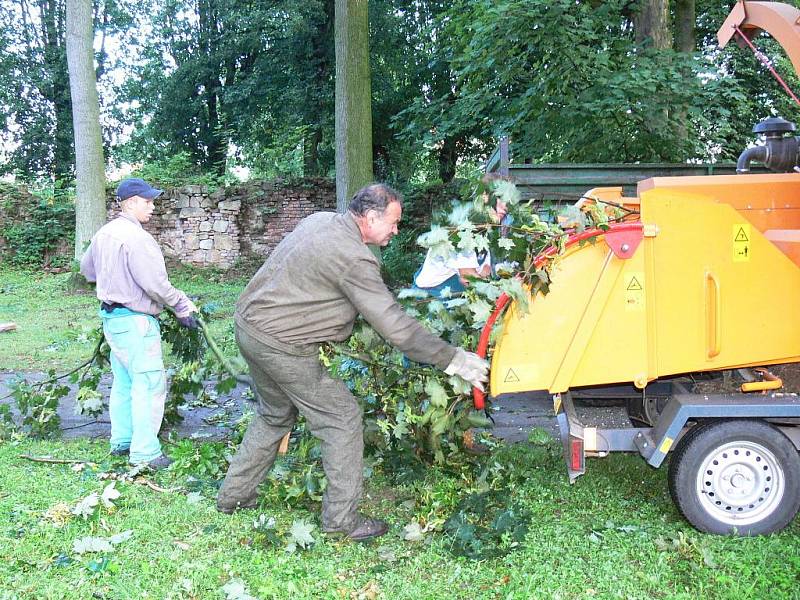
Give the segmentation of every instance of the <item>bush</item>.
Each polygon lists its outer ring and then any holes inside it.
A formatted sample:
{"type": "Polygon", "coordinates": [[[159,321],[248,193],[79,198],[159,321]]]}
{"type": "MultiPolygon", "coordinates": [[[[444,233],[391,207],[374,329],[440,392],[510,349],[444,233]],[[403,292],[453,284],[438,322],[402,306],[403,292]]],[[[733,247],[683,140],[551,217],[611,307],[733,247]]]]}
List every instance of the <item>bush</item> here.
{"type": "Polygon", "coordinates": [[[171,188],[180,187],[187,185],[204,185],[213,190],[226,184],[228,177],[209,172],[203,172],[193,161],[191,156],[186,152],[179,152],[161,160],[145,162],[129,176],[142,178],[152,185],[171,188]]]}
{"type": "Polygon", "coordinates": [[[72,203],[39,201],[29,212],[28,218],[21,220],[12,220],[0,230],[0,234],[6,241],[5,256],[12,265],[19,266],[36,267],[40,266],[59,267],[68,264],[72,257],[71,252],[74,241],[75,212],[72,203]]]}

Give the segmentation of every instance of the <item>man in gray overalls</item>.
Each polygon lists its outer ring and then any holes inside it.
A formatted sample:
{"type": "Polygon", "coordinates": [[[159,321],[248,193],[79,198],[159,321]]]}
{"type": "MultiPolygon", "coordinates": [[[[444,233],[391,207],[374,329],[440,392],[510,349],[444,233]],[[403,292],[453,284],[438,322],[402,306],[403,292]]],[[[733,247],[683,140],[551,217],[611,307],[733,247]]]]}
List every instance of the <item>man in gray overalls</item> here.
{"type": "Polygon", "coordinates": [[[488,363],[478,356],[447,344],[404,311],[382,281],[379,261],[366,244],[386,246],[395,234],[402,214],[402,199],[398,192],[383,184],[372,184],[355,193],[346,214],[323,212],[310,215],[280,242],[241,294],[235,311],[236,339],[256,387],[259,399],[255,414],[216,498],[218,510],[227,513],[257,505],[257,488],[273,464],[281,439],[291,430],[299,411],[305,418],[311,433],[321,440],[323,465],[328,481],[322,504],[322,531],[340,533],[359,541],[384,534],[389,528],[384,521],[365,517],[356,511],[362,494],[362,413],[357,401],[342,381],[331,378],[318,359],[319,345],[327,341],[343,341],[349,337],[358,313],[388,342],[401,350],[413,361],[432,364],[481,388],[487,379],[488,363]]]}

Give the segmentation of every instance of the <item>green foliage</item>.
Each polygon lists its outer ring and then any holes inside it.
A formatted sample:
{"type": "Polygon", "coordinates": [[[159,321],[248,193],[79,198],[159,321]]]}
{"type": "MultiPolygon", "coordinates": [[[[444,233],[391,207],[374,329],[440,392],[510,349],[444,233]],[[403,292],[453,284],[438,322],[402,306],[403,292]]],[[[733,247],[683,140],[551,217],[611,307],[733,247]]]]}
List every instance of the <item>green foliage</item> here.
{"type": "MultiPolygon", "coordinates": [[[[766,115],[792,115],[792,101],[748,51],[731,45],[720,52],[714,35],[730,8],[730,3],[696,2],[697,53],[683,54],[636,42],[635,4],[625,0],[607,2],[499,0],[419,1],[374,0],[369,7],[374,172],[381,181],[449,181],[462,165],[484,159],[501,133],[513,136],[520,159],[539,161],[620,161],[735,157],[752,136],[751,126],[766,115]]],[[[210,4],[172,0],[159,3],[105,3],[96,10],[95,29],[99,40],[113,34],[123,41],[121,51],[110,54],[104,46],[96,55],[105,144],[117,163],[146,163],[140,171],[155,180],[218,185],[235,164],[263,176],[330,176],[334,165],[334,0],[250,4],[241,0],[223,0],[210,4]]],[[[31,0],[27,11],[10,2],[0,7],[0,99],[7,122],[0,169],[25,180],[71,176],[73,165],[71,108],[64,47],[64,1],[31,0]]],[[[755,41],[794,89],[799,81],[778,43],[760,35],[755,41]]]]}
{"type": "Polygon", "coordinates": [[[8,440],[16,430],[16,428],[10,406],[6,404],[0,404],[0,441],[8,440]]]}
{"type": "Polygon", "coordinates": [[[510,504],[508,490],[494,490],[490,492],[472,494],[460,502],[456,511],[445,523],[444,530],[449,539],[449,548],[456,556],[463,556],[476,560],[501,557],[521,545],[528,531],[531,518],[529,513],[519,505],[510,504]]]}
{"type": "Polygon", "coordinates": [[[199,167],[188,152],[180,151],[175,153],[146,160],[136,169],[130,175],[142,178],[154,185],[165,187],[178,187],[188,185],[206,185],[212,191],[217,188],[223,186],[231,180],[231,176],[227,174],[222,174],[199,167]]]}
{"type": "Polygon", "coordinates": [[[93,356],[85,363],[70,375],[70,382],[78,384],[75,410],[76,414],[87,415],[94,418],[99,417],[105,410],[105,399],[98,389],[101,377],[110,365],[110,348],[104,337],[102,327],[97,327],[91,335],[95,342],[95,350],[93,356]]]}
{"type": "MultiPolygon", "coordinates": [[[[423,131],[427,145],[438,146],[452,139],[465,140],[466,152],[486,153],[486,143],[508,134],[514,139],[516,162],[596,162],[673,161],[739,154],[743,139],[752,139],[753,112],[763,113],[788,104],[769,81],[751,77],[746,90],[739,75],[742,62],[731,60],[731,49],[721,53],[710,43],[701,45],[704,53],[690,54],[658,49],[636,42],[631,3],[624,0],[598,3],[563,0],[537,4],[522,0],[464,0],[452,3],[435,24],[447,49],[440,53],[452,72],[450,85],[417,97],[397,119],[405,125],[405,139],[417,139],[423,131]]],[[[698,4],[698,22],[716,32],[730,6],[698,4]]]]}
{"type": "Polygon", "coordinates": [[[69,388],[55,380],[56,373],[51,370],[48,374],[48,380],[42,384],[31,384],[21,377],[10,382],[9,387],[13,398],[21,415],[23,428],[31,437],[38,438],[54,437],[60,433],[60,417],[57,412],[59,401],[69,393],[69,388]]]}
{"type": "Polygon", "coordinates": [[[6,239],[7,260],[13,265],[30,267],[49,266],[63,266],[71,260],[71,255],[58,255],[58,250],[67,248],[71,250],[74,238],[74,205],[41,200],[30,209],[26,220],[10,220],[2,225],[0,236],[6,239]]]}
{"type": "Polygon", "coordinates": [[[268,486],[269,493],[284,502],[310,501],[319,502],[327,485],[327,480],[322,469],[321,458],[321,450],[319,441],[308,432],[302,419],[295,427],[295,433],[290,444],[290,450],[283,456],[279,455],[265,485],[268,486]]]}
{"type": "Polygon", "coordinates": [[[182,477],[191,476],[200,480],[220,480],[224,475],[227,468],[227,458],[232,450],[227,443],[219,442],[209,442],[198,445],[187,439],[177,441],[170,453],[171,457],[174,461],[171,469],[182,477]]]}
{"type": "Polygon", "coordinates": [[[418,230],[403,228],[381,252],[382,270],[385,282],[390,286],[395,287],[408,285],[424,259],[424,254],[417,246],[415,242],[418,235],[418,230]]]}

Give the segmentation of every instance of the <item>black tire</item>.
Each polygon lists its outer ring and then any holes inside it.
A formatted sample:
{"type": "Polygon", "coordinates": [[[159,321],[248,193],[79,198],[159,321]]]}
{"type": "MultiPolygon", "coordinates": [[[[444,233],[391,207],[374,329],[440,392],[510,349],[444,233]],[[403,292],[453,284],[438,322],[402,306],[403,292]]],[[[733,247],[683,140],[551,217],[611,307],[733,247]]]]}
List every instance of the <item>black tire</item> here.
{"type": "Polygon", "coordinates": [[[780,431],[763,420],[723,420],[696,426],[685,435],[672,455],[669,468],[669,488],[673,501],[686,519],[698,530],[716,534],[733,534],[743,536],[767,534],[783,529],[792,521],[800,508],[800,454],[788,438],[780,431]]]}

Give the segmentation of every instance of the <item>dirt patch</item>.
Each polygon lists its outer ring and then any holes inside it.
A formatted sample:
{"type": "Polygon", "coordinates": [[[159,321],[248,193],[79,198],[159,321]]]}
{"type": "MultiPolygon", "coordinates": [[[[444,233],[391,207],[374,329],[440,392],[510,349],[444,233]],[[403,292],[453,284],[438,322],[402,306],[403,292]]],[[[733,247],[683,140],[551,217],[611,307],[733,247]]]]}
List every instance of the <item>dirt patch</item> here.
{"type": "MultiPolygon", "coordinates": [[[[227,438],[245,410],[252,409],[252,403],[246,399],[246,387],[238,386],[229,394],[218,397],[213,393],[214,382],[207,382],[208,395],[202,402],[198,402],[193,396],[187,396],[179,411],[184,420],[170,427],[165,423],[160,435],[167,435],[174,430],[179,438],[190,438],[202,441],[214,441],[227,438]]],[[[75,409],[77,386],[71,384],[69,394],[59,402],[58,413],[61,419],[60,426],[63,437],[68,439],[82,437],[101,439],[110,437],[110,418],[107,410],[96,419],[76,414],[75,409]]],[[[0,399],[10,392],[7,384],[15,375],[10,373],[0,373],[0,399]]],[[[97,390],[107,399],[110,391],[111,378],[108,373],[101,380],[97,390]]],[[[24,373],[25,378],[30,382],[40,381],[46,376],[42,373],[24,373]]],[[[13,399],[7,398],[0,402],[9,405],[18,423],[19,417],[13,399]]]]}
{"type": "Polygon", "coordinates": [[[800,393],[800,363],[787,363],[789,364],[776,365],[768,368],[769,371],[778,377],[783,381],[783,386],[782,391],[789,392],[800,393]]]}
{"type": "MultiPolygon", "coordinates": [[[[201,441],[214,441],[228,438],[244,411],[252,410],[254,406],[244,386],[238,386],[231,393],[218,397],[211,393],[202,404],[188,395],[180,413],[184,419],[174,427],[163,426],[162,436],[174,430],[179,438],[189,438],[201,441]]],[[[510,443],[526,441],[531,431],[536,428],[542,428],[554,437],[558,438],[558,428],[553,412],[552,397],[545,392],[508,395],[494,402],[492,413],[495,423],[493,435],[510,443]]],[[[58,410],[63,438],[84,437],[99,439],[108,438],[110,434],[110,419],[107,411],[96,419],[75,414],[76,386],[70,385],[70,394],[61,400],[58,410]]],[[[9,393],[8,382],[16,375],[0,372],[0,399],[9,393]]],[[[108,373],[102,379],[98,388],[107,400],[112,379],[108,373]]],[[[46,375],[42,373],[23,373],[28,381],[41,381],[46,375]]],[[[18,415],[12,399],[8,398],[0,403],[9,404],[18,420],[18,415]]],[[[594,410],[591,414],[606,416],[605,412],[594,410]]],[[[207,382],[207,388],[213,388],[213,382],[207,382]]]]}
{"type": "MultiPolygon", "coordinates": [[[[711,379],[696,381],[692,392],[706,394],[741,393],[740,385],[746,381],[737,370],[730,370],[716,373],[711,379]]],[[[782,380],[784,386],[779,390],[786,393],[800,393],[800,363],[789,363],[769,366],[764,367],[771,373],[782,380]]],[[[751,369],[755,381],[761,380],[761,376],[751,369]]]]}

